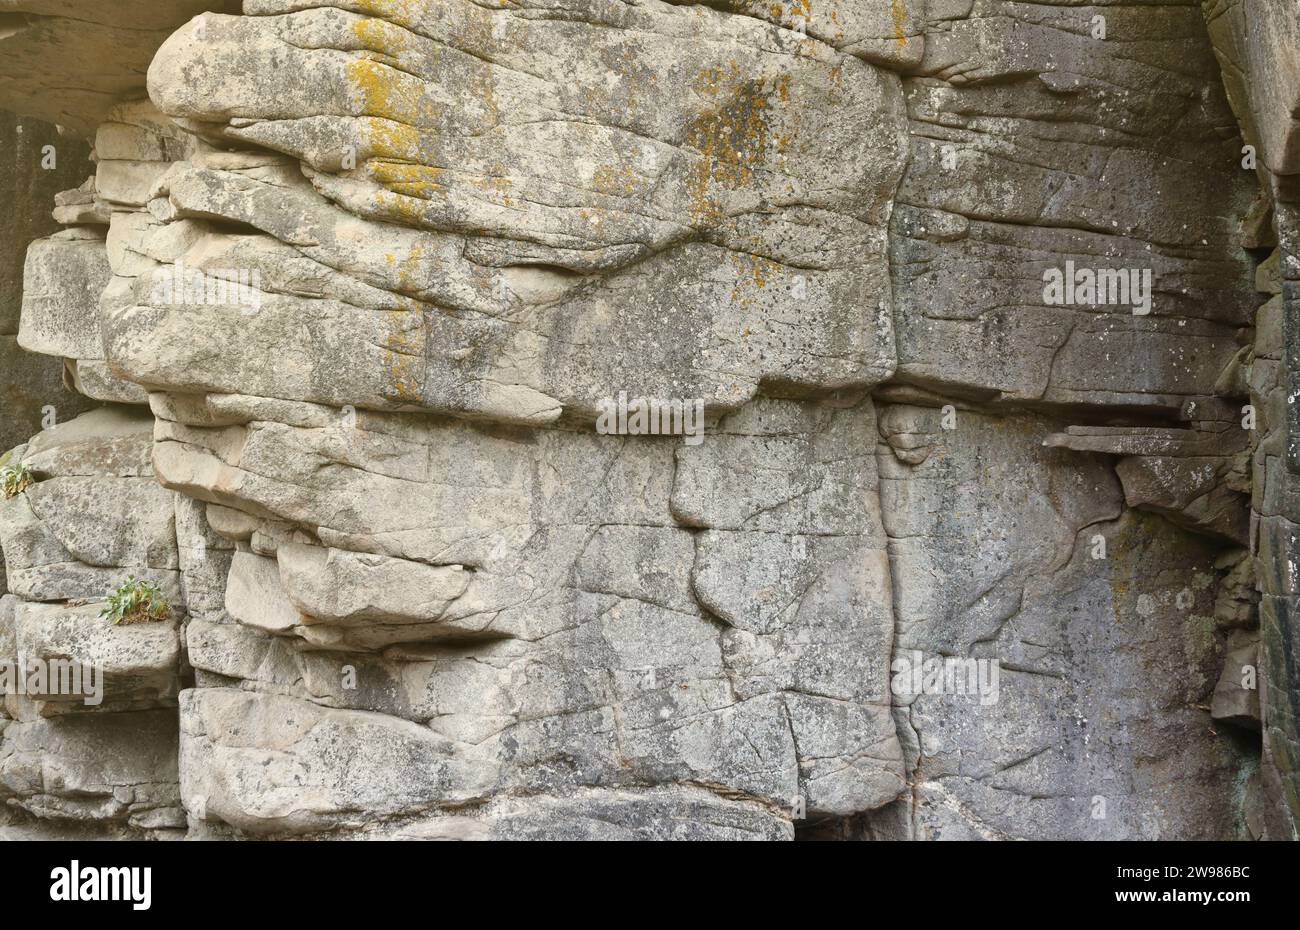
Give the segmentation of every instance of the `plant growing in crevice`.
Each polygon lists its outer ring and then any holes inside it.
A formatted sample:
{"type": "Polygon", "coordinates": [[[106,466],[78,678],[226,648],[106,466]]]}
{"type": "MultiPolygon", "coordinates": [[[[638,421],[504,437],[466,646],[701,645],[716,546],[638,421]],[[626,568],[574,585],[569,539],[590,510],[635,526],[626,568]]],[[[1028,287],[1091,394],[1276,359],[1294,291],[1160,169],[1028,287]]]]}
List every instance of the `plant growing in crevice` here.
{"type": "Polygon", "coordinates": [[[13,498],[35,483],[35,479],[31,470],[24,464],[20,462],[0,467],[0,494],[6,501],[13,498]]]}
{"type": "Polygon", "coordinates": [[[167,621],[171,615],[171,607],[162,591],[154,583],[130,577],[107,595],[105,607],[100,617],[109,619],[113,625],[128,625],[140,623],[167,621]]]}

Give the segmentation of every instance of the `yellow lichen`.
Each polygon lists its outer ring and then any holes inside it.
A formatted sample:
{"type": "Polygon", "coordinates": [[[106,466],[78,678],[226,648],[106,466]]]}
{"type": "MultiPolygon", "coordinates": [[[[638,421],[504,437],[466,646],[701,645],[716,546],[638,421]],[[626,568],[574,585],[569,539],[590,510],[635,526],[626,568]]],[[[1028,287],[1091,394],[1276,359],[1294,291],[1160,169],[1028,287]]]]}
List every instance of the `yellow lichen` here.
{"type": "Polygon", "coordinates": [[[731,293],[732,301],[742,306],[748,306],[753,303],[757,291],[766,288],[773,277],[784,272],[783,266],[771,260],[755,254],[732,253],[731,260],[736,267],[737,281],[731,293]]]}
{"type": "Polygon", "coordinates": [[[695,81],[695,90],[703,95],[721,98],[720,106],[708,108],[690,123],[685,134],[685,144],[700,155],[690,172],[687,183],[693,221],[699,224],[717,222],[723,212],[714,185],[734,191],[751,185],[754,170],[762,165],[768,154],[770,94],[774,91],[782,100],[788,100],[789,76],[781,76],[769,90],[764,80],[740,79],[738,66],[732,61],[729,72],[717,67],[702,70],[695,81]]]}
{"type": "MultiPolygon", "coordinates": [[[[385,370],[385,393],[390,399],[407,403],[421,403],[425,330],[422,315],[408,311],[394,310],[384,312],[383,319],[386,335],[383,347],[383,362],[385,370]]],[[[423,249],[416,245],[400,262],[392,253],[386,256],[390,267],[395,267],[396,289],[403,291],[417,291],[420,285],[418,275],[423,249]]]]}
{"type": "Polygon", "coordinates": [[[891,9],[895,32],[895,40],[898,45],[905,45],[907,41],[904,25],[907,14],[904,4],[904,0],[892,0],[891,9]]]}

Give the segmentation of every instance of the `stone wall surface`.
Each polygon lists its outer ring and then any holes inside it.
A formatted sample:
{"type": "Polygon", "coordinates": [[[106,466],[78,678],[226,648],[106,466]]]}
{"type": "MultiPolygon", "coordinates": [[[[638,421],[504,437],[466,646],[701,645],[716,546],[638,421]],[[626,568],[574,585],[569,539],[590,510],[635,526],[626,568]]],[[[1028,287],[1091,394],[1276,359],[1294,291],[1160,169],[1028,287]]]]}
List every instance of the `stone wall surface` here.
{"type": "Polygon", "coordinates": [[[1295,100],[1300,64],[1296,11],[1246,0],[1042,5],[1001,0],[624,2],[617,0],[256,0],[132,5],[107,28],[78,0],[0,2],[0,42],[18,50],[0,70],[0,104],[56,120],[93,142],[94,176],[44,203],[59,224],[27,248],[16,344],[63,361],[66,383],[96,409],[15,443],[29,483],[0,504],[9,592],[0,603],[0,654],[101,669],[101,702],[10,683],[0,721],[0,834],[19,836],[792,839],[1295,839],[1300,805],[1296,395],[1295,100]],[[111,625],[100,601],[127,578],[152,584],[169,609],[154,623],[111,625]],[[9,72],[41,48],[43,77],[9,72]],[[639,399],[663,400],[667,413],[647,426],[639,399]]]}

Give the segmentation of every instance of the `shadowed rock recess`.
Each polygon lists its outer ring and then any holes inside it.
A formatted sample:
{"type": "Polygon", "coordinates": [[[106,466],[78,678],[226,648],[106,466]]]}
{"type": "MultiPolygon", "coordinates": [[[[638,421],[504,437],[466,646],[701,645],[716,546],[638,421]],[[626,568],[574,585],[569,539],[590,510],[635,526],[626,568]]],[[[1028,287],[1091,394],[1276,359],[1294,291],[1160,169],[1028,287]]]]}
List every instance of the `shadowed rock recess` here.
{"type": "Polygon", "coordinates": [[[27,225],[0,233],[0,341],[0,414],[26,430],[2,463],[26,486],[1,502],[0,657],[18,670],[61,662],[100,674],[101,701],[8,675],[0,718],[0,837],[796,839],[1296,839],[1300,805],[1300,131],[1300,6],[1269,0],[1018,1],[973,0],[131,0],[0,0],[0,103],[82,173],[53,196],[41,153],[0,118],[1,173],[27,225]],[[100,601],[129,577],[154,584],[172,609],[162,622],[111,625],[100,601]]]}

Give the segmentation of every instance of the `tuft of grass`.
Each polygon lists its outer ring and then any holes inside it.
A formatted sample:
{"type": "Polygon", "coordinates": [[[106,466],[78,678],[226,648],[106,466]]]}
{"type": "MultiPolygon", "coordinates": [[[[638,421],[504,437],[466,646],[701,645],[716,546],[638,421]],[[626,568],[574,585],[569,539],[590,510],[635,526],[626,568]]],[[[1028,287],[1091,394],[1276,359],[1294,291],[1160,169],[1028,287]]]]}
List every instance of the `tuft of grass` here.
{"type": "Polygon", "coordinates": [[[171,608],[164,594],[156,585],[131,576],[107,595],[105,607],[100,617],[109,619],[112,625],[128,625],[140,623],[167,621],[171,615],[171,608]]]}
{"type": "Polygon", "coordinates": [[[0,494],[6,501],[13,498],[35,483],[35,479],[31,470],[24,464],[20,462],[0,467],[0,494]]]}

